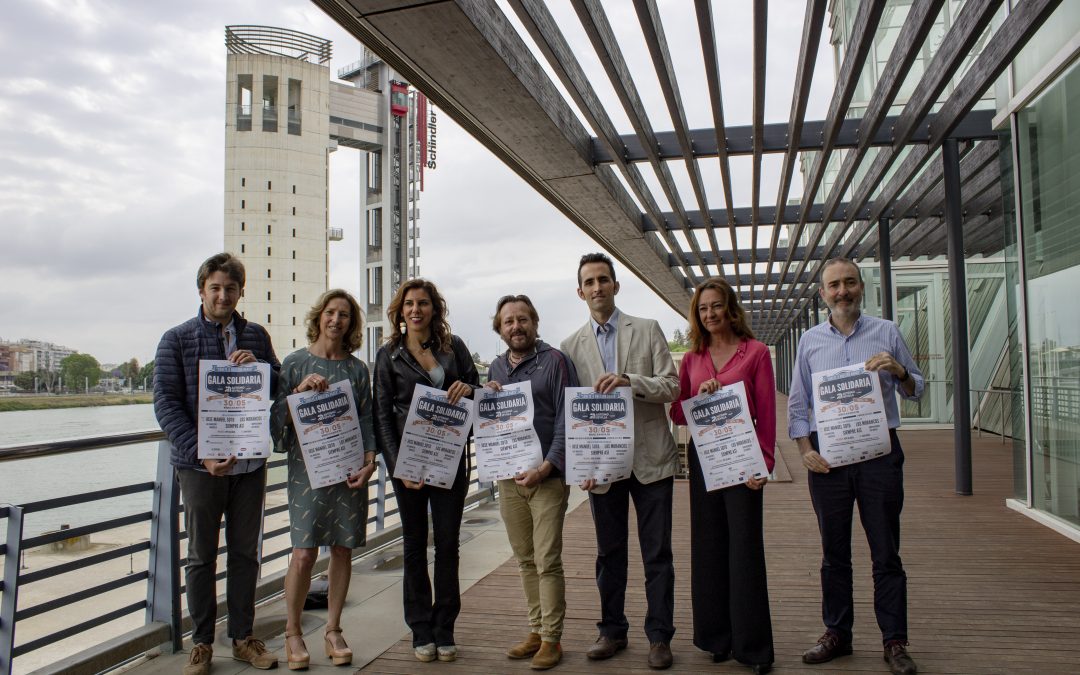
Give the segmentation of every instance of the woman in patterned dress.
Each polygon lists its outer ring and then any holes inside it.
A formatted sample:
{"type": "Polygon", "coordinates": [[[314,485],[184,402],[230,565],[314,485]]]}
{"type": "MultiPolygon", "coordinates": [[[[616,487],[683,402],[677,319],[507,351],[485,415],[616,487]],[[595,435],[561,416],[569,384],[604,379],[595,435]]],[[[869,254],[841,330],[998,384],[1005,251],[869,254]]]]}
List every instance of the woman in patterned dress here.
{"type": "Polygon", "coordinates": [[[350,353],[361,347],[362,335],[361,311],[355,299],[344,290],[334,289],[324,293],[306,316],[309,346],[287,356],[282,365],[277,398],[274,408],[273,426],[288,455],[288,498],[293,551],[285,582],[287,617],[285,646],[288,666],[291,670],[308,668],[310,657],[302,637],[301,616],[319,546],[330,546],[328,602],[328,614],[324,638],[326,656],[337,666],[352,663],[352,653],[343,638],[340,620],[351,577],[352,549],[365,545],[367,518],[367,483],[375,469],[375,443],[372,423],[370,379],[367,366],[350,353]],[[306,391],[325,391],[331,383],[349,381],[357,405],[365,454],[363,467],[343,482],[325,488],[312,488],[285,398],[291,394],[306,391]]]}

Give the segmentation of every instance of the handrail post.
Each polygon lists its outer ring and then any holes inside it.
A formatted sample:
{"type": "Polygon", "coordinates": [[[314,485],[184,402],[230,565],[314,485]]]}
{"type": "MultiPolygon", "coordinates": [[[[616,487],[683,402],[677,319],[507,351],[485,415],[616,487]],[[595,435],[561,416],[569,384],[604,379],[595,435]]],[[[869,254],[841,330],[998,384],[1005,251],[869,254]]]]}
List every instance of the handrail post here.
{"type": "Polygon", "coordinates": [[[167,441],[160,441],[158,452],[157,473],[151,524],[149,563],[150,574],[147,589],[147,622],[159,621],[169,625],[171,639],[169,644],[174,652],[180,650],[182,645],[182,629],[180,604],[179,535],[179,491],[171,460],[171,444],[167,441]]]}
{"type": "Polygon", "coordinates": [[[1004,392],[999,392],[998,396],[999,404],[999,412],[1000,436],[1000,442],[1003,446],[1005,443],[1005,430],[1004,407],[1004,392]]]}
{"type": "Polygon", "coordinates": [[[387,469],[382,455],[378,455],[378,462],[377,497],[376,506],[376,524],[377,532],[381,532],[385,527],[386,493],[387,469]]]}
{"type": "Polygon", "coordinates": [[[3,595],[0,601],[0,674],[10,675],[13,667],[13,654],[15,637],[17,602],[19,586],[20,563],[22,555],[22,548],[24,513],[22,507],[11,505],[8,509],[8,521],[5,558],[3,595]]]}

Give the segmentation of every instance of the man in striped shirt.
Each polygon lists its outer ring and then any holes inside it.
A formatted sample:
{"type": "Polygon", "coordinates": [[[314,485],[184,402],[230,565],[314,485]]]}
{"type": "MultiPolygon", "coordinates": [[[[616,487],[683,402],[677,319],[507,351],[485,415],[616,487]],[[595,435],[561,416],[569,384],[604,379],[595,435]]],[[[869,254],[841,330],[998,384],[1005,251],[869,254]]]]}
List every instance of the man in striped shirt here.
{"type": "Polygon", "coordinates": [[[850,260],[839,258],[826,261],[821,268],[820,295],[830,309],[830,319],[806,331],[799,341],[788,404],[789,435],[798,445],[804,465],[808,470],[810,492],[822,539],[823,557],[821,568],[822,612],[826,633],[803,656],[804,663],[823,663],[852,652],[853,603],[852,594],[851,539],[853,505],[857,502],[871,554],[874,583],[874,606],[884,645],[884,657],[894,675],[912,675],[918,671],[907,651],[906,577],[899,554],[900,518],[903,502],[903,452],[895,431],[901,422],[894,391],[908,399],[920,398],[925,382],[894,322],[860,314],[864,285],[858,267],[850,260]],[[832,468],[819,452],[815,421],[812,414],[812,373],[857,364],[879,373],[892,447],[890,454],[854,464],[832,468]]]}

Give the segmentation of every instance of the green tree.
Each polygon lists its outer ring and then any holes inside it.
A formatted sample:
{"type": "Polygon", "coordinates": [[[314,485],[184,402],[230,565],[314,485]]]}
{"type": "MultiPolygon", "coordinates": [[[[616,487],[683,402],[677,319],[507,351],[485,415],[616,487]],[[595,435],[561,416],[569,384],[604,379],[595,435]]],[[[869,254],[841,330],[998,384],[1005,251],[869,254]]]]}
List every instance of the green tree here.
{"type": "Polygon", "coordinates": [[[141,368],[137,378],[140,386],[145,382],[147,389],[152,388],[153,384],[155,362],[153,359],[141,368]]]}
{"type": "Polygon", "coordinates": [[[14,381],[15,386],[23,390],[31,392],[35,392],[35,377],[37,380],[37,390],[40,392],[51,392],[56,384],[59,377],[59,373],[40,369],[36,371],[27,371],[16,374],[14,381]]]}
{"type": "Polygon", "coordinates": [[[136,358],[132,358],[127,362],[120,365],[121,375],[124,379],[126,384],[129,389],[133,389],[139,376],[140,371],[140,367],[136,358]]]}
{"type": "Polygon", "coordinates": [[[669,347],[669,351],[674,352],[684,352],[689,350],[689,341],[685,334],[682,330],[677,328],[672,335],[672,339],[668,341],[669,347]]]}
{"type": "Polygon", "coordinates": [[[96,386],[101,376],[101,370],[99,362],[92,356],[88,354],[80,354],[76,353],[68,356],[61,361],[61,375],[65,385],[73,390],[81,390],[87,387],[96,386]]]}
{"type": "Polygon", "coordinates": [[[14,385],[20,389],[28,391],[34,391],[34,384],[35,372],[31,371],[24,371],[16,374],[14,378],[14,385]]]}

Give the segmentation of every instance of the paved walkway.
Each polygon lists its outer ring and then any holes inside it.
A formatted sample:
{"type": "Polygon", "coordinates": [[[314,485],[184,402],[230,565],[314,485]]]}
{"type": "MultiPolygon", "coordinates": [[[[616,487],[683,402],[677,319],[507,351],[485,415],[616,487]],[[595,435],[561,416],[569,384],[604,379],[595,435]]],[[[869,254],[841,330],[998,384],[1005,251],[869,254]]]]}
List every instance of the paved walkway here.
{"type": "MultiPolygon", "coordinates": [[[[924,673],[1080,673],[1080,545],[1007,508],[1003,501],[1013,493],[1011,447],[991,438],[974,439],[974,497],[958,497],[953,492],[952,433],[947,431],[901,431],[907,459],[902,552],[909,578],[910,651],[924,673]]],[[[462,555],[463,608],[456,630],[461,657],[454,663],[420,663],[414,659],[401,615],[400,570],[377,569],[374,559],[356,565],[344,625],[362,673],[498,673],[529,672],[528,662],[509,661],[502,653],[526,632],[524,599],[496,507],[490,505],[465,514],[462,555]]],[[[869,558],[860,527],[855,528],[856,607],[855,654],[815,668],[801,664],[800,655],[820,634],[818,568],[821,553],[804,477],[794,445],[782,440],[780,456],[791,477],[766,487],[766,546],[778,673],[886,673],[873,614],[869,558]]],[[[599,609],[593,574],[595,549],[592,519],[579,491],[575,490],[565,532],[568,607],[563,662],[554,673],[646,672],[647,642],[642,632],[644,597],[641,561],[631,554],[628,614],[631,625],[630,648],[606,662],[589,662],[584,654],[595,638],[599,609]]],[[[746,668],[730,663],[714,664],[691,644],[688,493],[686,481],[676,481],[674,544],[677,580],[676,601],[675,672],[747,673],[746,668]]],[[[329,666],[320,651],[324,611],[304,614],[315,673],[349,672],[329,666]]],[[[267,634],[280,635],[284,609],[280,601],[259,609],[260,624],[267,634]]],[[[137,669],[141,673],[179,673],[183,655],[157,658],[137,669]]],[[[226,658],[228,649],[220,642],[214,673],[254,672],[226,658]]],[[[268,643],[280,650],[280,636],[268,643]]]]}

